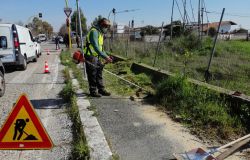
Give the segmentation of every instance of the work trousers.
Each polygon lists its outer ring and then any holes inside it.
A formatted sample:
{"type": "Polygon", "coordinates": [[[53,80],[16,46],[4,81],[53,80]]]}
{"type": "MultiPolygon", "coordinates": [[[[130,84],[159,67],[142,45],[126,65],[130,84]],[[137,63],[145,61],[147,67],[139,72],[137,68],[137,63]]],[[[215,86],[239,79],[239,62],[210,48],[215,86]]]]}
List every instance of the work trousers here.
{"type": "Polygon", "coordinates": [[[89,85],[89,89],[90,93],[95,93],[97,88],[100,92],[100,90],[104,90],[105,87],[104,87],[102,74],[104,66],[98,58],[99,57],[89,56],[85,55],[86,63],[86,69],[88,80],[89,85]]]}

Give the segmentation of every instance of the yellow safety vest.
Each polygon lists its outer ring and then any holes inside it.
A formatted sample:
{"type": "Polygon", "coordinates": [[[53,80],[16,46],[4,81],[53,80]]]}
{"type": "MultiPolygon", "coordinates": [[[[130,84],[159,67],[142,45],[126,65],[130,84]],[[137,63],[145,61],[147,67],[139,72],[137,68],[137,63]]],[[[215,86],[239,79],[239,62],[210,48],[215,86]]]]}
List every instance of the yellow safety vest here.
{"type": "Polygon", "coordinates": [[[103,34],[95,28],[93,27],[88,33],[87,37],[86,38],[86,42],[85,46],[84,51],[85,54],[91,56],[89,55],[97,57],[98,55],[98,54],[94,49],[94,48],[90,42],[90,33],[93,31],[97,31],[98,33],[98,46],[101,51],[103,51],[103,40],[104,42],[103,34]]]}

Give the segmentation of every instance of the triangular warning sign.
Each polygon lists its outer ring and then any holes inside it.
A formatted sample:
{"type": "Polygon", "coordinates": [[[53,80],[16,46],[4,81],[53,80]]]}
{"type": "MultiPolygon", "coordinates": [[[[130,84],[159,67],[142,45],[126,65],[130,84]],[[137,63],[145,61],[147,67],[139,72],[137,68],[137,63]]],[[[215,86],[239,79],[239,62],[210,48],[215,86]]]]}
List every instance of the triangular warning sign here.
{"type": "Polygon", "coordinates": [[[53,144],[45,129],[42,124],[37,115],[31,103],[25,94],[22,94],[19,98],[15,105],[4,124],[0,132],[0,149],[6,150],[15,149],[21,149],[19,150],[28,149],[51,149],[53,146],[53,144]]]}

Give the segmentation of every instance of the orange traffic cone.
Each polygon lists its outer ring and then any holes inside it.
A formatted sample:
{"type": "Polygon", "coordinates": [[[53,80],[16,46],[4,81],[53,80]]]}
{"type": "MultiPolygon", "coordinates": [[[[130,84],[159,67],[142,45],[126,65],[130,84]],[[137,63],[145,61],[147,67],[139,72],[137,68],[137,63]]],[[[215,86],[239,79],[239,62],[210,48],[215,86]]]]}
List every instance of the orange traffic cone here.
{"type": "Polygon", "coordinates": [[[48,48],[47,51],[47,55],[50,55],[50,52],[48,48]]]}
{"type": "Polygon", "coordinates": [[[44,73],[50,73],[49,68],[47,61],[45,61],[45,68],[44,73]]]}

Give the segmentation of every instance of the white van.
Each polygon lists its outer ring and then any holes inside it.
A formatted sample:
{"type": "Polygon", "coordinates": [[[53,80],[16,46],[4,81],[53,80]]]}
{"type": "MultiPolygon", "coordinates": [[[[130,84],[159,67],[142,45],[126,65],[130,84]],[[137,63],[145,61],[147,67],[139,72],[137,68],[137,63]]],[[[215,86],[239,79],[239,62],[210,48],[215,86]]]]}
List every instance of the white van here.
{"type": "Polygon", "coordinates": [[[47,39],[46,35],[44,34],[39,34],[38,37],[38,39],[42,42],[46,41],[47,39]]]}
{"type": "Polygon", "coordinates": [[[4,56],[1,59],[4,65],[15,65],[20,66],[24,71],[27,67],[27,62],[31,61],[35,62],[37,61],[36,48],[33,37],[29,29],[18,25],[12,24],[0,24],[0,56],[4,56]]]}

